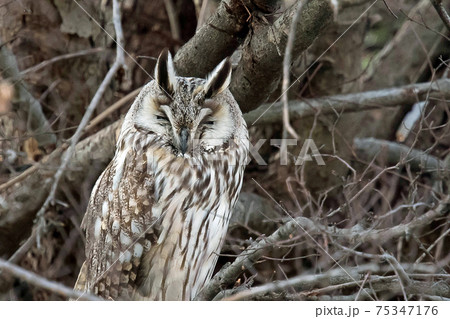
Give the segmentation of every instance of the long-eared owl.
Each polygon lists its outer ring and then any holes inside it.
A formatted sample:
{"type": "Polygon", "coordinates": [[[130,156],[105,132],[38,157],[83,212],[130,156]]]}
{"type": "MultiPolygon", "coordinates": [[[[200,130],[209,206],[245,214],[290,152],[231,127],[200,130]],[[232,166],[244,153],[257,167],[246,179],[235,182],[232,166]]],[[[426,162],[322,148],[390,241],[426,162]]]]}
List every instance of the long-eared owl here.
{"type": "Polygon", "coordinates": [[[143,88],[125,117],[117,143],[115,156],[94,185],[82,226],[86,233],[86,258],[79,275],[75,289],[99,295],[107,299],[138,300],[192,300],[202,287],[210,280],[225,237],[233,207],[239,195],[248,154],[248,134],[245,123],[238,105],[228,88],[231,76],[231,63],[227,60],[222,61],[206,79],[176,76],[172,59],[169,51],[162,51],[155,68],[155,79],[143,88]]]}

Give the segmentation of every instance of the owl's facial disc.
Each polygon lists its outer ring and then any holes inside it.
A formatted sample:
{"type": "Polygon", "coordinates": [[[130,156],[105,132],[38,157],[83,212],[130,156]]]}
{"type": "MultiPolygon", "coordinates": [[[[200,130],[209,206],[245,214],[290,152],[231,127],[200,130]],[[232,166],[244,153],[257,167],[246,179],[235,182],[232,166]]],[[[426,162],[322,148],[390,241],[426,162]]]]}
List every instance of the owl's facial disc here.
{"type": "Polygon", "coordinates": [[[163,51],[158,60],[155,70],[155,90],[152,95],[146,96],[135,119],[136,128],[146,132],[155,134],[160,137],[166,145],[170,145],[177,155],[191,154],[195,149],[212,150],[218,146],[224,145],[233,135],[234,123],[229,106],[222,95],[229,85],[231,80],[231,64],[228,59],[223,60],[208,76],[205,80],[194,78],[184,78],[176,76],[172,59],[169,51],[163,51]]]}

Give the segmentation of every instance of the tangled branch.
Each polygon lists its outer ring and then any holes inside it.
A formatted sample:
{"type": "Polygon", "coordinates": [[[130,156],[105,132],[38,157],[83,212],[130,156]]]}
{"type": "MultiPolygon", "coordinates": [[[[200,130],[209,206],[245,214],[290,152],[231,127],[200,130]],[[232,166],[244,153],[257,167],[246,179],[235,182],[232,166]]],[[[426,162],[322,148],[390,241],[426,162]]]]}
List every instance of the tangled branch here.
{"type": "MultiPolygon", "coordinates": [[[[237,257],[234,262],[223,267],[202,290],[197,296],[195,300],[211,300],[225,287],[233,284],[241,273],[247,268],[251,267],[260,259],[262,255],[282,241],[289,240],[300,228],[310,236],[325,234],[338,243],[341,242],[358,243],[375,242],[380,245],[393,238],[411,234],[420,227],[424,227],[432,222],[449,214],[450,210],[450,197],[447,196],[433,209],[405,224],[398,225],[394,227],[385,229],[364,229],[358,224],[349,229],[344,229],[333,227],[324,226],[320,223],[309,218],[303,217],[298,217],[290,220],[280,227],[271,235],[266,238],[262,238],[254,242],[237,257]]],[[[279,284],[275,283],[264,288],[255,288],[257,294],[274,288],[281,289],[279,284]]],[[[248,293],[242,292],[242,296],[246,297],[248,293]]],[[[352,279],[353,276],[347,274],[348,279],[352,279]]],[[[392,257],[385,257],[392,262],[392,257]]],[[[287,284],[292,285],[289,281],[287,284]]]]}

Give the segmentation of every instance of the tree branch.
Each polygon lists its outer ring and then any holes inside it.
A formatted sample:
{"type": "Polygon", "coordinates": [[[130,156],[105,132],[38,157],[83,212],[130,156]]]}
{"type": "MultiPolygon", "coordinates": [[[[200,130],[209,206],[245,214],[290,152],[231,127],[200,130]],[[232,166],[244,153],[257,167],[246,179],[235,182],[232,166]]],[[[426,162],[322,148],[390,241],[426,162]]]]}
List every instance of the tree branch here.
{"type": "MultiPolygon", "coordinates": [[[[278,85],[282,72],[283,53],[286,46],[291,22],[298,6],[302,5],[302,1],[297,1],[295,5],[287,10],[272,24],[255,21],[254,32],[244,47],[241,60],[237,68],[234,72],[230,89],[241,108],[243,112],[251,111],[267,100],[278,85]]],[[[330,0],[312,0],[303,6],[296,28],[296,34],[292,51],[292,56],[298,56],[309,47],[312,43],[333,19],[335,9],[330,0]]]]}
{"type": "Polygon", "coordinates": [[[442,20],[449,31],[450,31],[450,17],[445,8],[442,0],[430,0],[432,4],[436,10],[442,20]]]}
{"type": "Polygon", "coordinates": [[[255,1],[245,0],[223,0],[216,11],[211,17],[184,46],[180,48],[174,59],[177,72],[180,76],[187,76],[204,77],[226,57],[231,55],[244,40],[249,30],[250,18],[260,12],[273,13],[278,7],[279,0],[259,0],[255,1]]]}
{"type": "MultiPolygon", "coordinates": [[[[174,40],[179,43],[181,39],[181,32],[179,23],[174,4],[171,0],[164,0],[164,3],[169,22],[170,27],[173,40],[174,40]]],[[[178,43],[177,46],[179,45],[178,43]]]]}
{"type": "Polygon", "coordinates": [[[287,92],[290,86],[290,73],[291,61],[292,49],[294,44],[294,40],[296,35],[296,28],[300,15],[300,11],[301,11],[306,0],[300,0],[292,19],[284,54],[283,66],[282,91],[283,115],[283,136],[287,136],[284,133],[289,132],[293,138],[299,139],[299,137],[295,130],[291,125],[289,115],[288,96],[287,92]]]}
{"type": "Polygon", "coordinates": [[[432,171],[441,171],[448,174],[449,166],[435,157],[420,150],[412,149],[406,145],[399,144],[399,143],[371,138],[355,138],[354,145],[358,156],[365,160],[370,161],[379,155],[381,155],[386,161],[387,165],[396,165],[397,163],[404,164],[408,163],[413,171],[425,171],[423,172],[432,171]]]}
{"type": "Polygon", "coordinates": [[[296,276],[283,281],[276,281],[263,285],[239,292],[238,294],[233,294],[231,290],[223,292],[220,297],[225,297],[225,300],[247,300],[257,296],[262,296],[269,292],[279,292],[289,288],[293,288],[300,291],[311,290],[318,286],[321,287],[325,287],[333,285],[341,284],[350,282],[353,286],[360,282],[358,281],[353,281],[352,278],[359,278],[360,274],[368,271],[368,269],[375,273],[379,266],[374,264],[364,265],[365,266],[345,269],[346,270],[340,268],[331,270],[321,274],[313,274],[296,276]],[[363,268],[366,271],[362,271],[363,268]]]}
{"type": "Polygon", "coordinates": [[[77,52],[60,55],[47,60],[41,62],[36,65],[22,71],[20,73],[22,76],[26,74],[36,72],[56,62],[83,56],[104,51],[106,49],[102,48],[92,48],[90,49],[82,50],[77,52]]]}
{"type": "MultiPolygon", "coordinates": [[[[375,263],[370,263],[343,269],[340,268],[334,269],[318,274],[303,274],[281,281],[275,281],[256,287],[241,291],[236,293],[235,289],[231,289],[220,292],[214,300],[260,300],[265,298],[269,300],[291,300],[312,299],[317,295],[345,288],[356,288],[368,284],[375,289],[371,291],[366,288],[362,289],[359,300],[365,300],[370,299],[374,292],[391,291],[401,291],[402,288],[397,276],[386,276],[385,272],[392,272],[392,270],[375,263]],[[380,273],[384,273],[383,276],[373,275],[369,276],[368,280],[359,280],[355,281],[351,278],[358,278],[367,273],[373,274],[380,273]],[[300,292],[293,294],[287,293],[288,288],[292,288],[300,292]]],[[[426,282],[418,280],[411,280],[409,285],[405,288],[406,294],[411,294],[420,295],[424,294],[441,296],[447,299],[450,294],[450,288],[448,284],[442,283],[436,285],[436,282],[426,282]]],[[[415,271],[414,265],[401,265],[408,271],[415,271]]],[[[341,296],[331,296],[329,300],[337,301],[341,296]]],[[[421,274],[414,274],[408,273],[407,275],[413,278],[421,274]]],[[[351,300],[355,300],[356,295],[352,295],[351,300]]]]}
{"type": "Polygon", "coordinates": [[[300,227],[311,236],[322,234],[327,234],[335,239],[353,243],[375,242],[380,245],[393,238],[401,236],[405,234],[410,234],[418,228],[423,227],[429,224],[433,221],[448,214],[450,210],[450,196],[448,196],[441,201],[437,207],[414,219],[411,222],[384,229],[370,229],[364,230],[360,225],[356,225],[349,229],[343,229],[325,226],[306,217],[299,217],[290,220],[276,230],[273,234],[266,238],[262,238],[254,242],[237,257],[234,262],[223,267],[200,292],[197,296],[195,300],[211,300],[221,291],[222,287],[226,287],[233,284],[240,274],[247,268],[253,266],[266,251],[275,245],[280,241],[289,239],[292,234],[297,232],[300,227]]]}
{"type": "MultiPolygon", "coordinates": [[[[427,98],[446,99],[450,98],[450,79],[442,79],[434,82],[430,82],[407,85],[396,88],[391,88],[350,94],[346,94],[310,99],[289,101],[289,115],[292,120],[314,115],[318,113],[323,114],[332,114],[344,112],[355,112],[387,107],[394,107],[406,104],[412,104],[427,98]]],[[[279,122],[282,117],[282,103],[276,103],[272,105],[268,103],[260,106],[259,108],[244,115],[247,123],[253,124],[256,120],[258,125],[279,122]]]]}
{"type": "Polygon", "coordinates": [[[15,91],[15,97],[13,104],[15,111],[23,112],[25,114],[30,118],[30,127],[28,129],[32,130],[33,135],[40,145],[52,144],[56,143],[56,137],[51,128],[42,110],[42,107],[38,100],[35,99],[32,94],[28,91],[19,71],[16,59],[13,54],[9,51],[4,43],[3,44],[0,38],[0,70],[4,78],[8,79],[14,83],[15,91]]]}
{"type": "Polygon", "coordinates": [[[104,300],[96,296],[78,291],[74,290],[59,283],[50,281],[49,280],[34,273],[26,270],[11,263],[0,258],[0,269],[11,274],[16,277],[24,281],[37,287],[45,289],[62,296],[66,298],[70,298],[84,300],[95,301],[99,301],[104,300]]]}

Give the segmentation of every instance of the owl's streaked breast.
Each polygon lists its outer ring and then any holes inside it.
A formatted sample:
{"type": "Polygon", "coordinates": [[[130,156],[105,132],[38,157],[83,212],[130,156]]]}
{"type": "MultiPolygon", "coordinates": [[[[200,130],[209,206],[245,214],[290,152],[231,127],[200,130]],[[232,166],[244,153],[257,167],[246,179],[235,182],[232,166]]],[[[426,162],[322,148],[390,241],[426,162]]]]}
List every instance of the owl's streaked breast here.
{"type": "Polygon", "coordinates": [[[157,242],[144,256],[139,274],[143,280],[139,282],[137,292],[140,298],[155,300],[187,300],[193,298],[210,278],[224,239],[233,207],[241,186],[246,157],[246,141],[239,141],[245,145],[231,147],[220,152],[197,157],[175,157],[171,152],[160,145],[149,147],[146,153],[150,170],[154,172],[155,180],[154,191],[159,196],[153,207],[161,215],[160,232],[157,242]],[[224,176],[234,177],[228,179],[224,176]]]}

